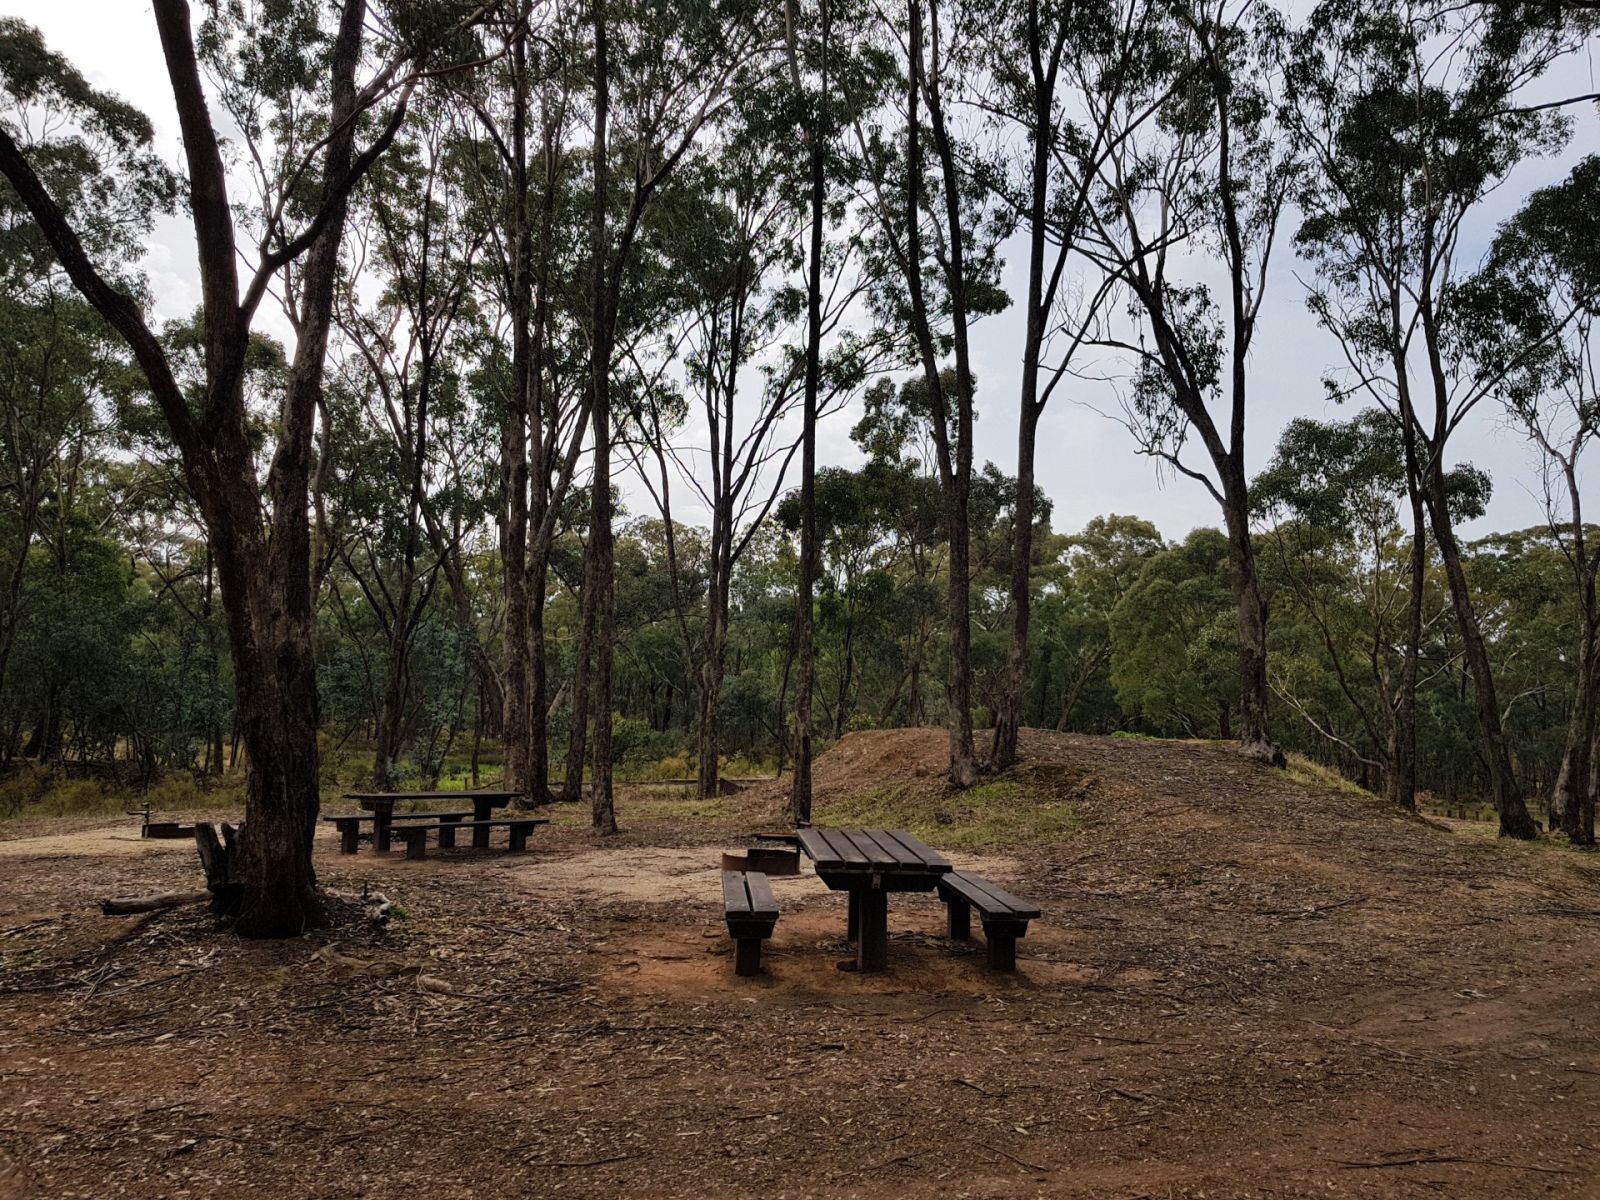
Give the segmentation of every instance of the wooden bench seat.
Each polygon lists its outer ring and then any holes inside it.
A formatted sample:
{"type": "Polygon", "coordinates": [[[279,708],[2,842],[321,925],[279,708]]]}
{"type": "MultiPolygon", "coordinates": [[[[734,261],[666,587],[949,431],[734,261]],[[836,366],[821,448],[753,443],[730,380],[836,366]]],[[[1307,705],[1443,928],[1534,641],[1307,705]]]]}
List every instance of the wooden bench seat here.
{"type": "Polygon", "coordinates": [[[723,884],[725,919],[736,948],[735,961],[737,976],[752,976],[760,973],[761,943],[772,936],[779,914],[767,875],[759,872],[723,871],[723,884]]]}
{"type": "Polygon", "coordinates": [[[508,828],[508,850],[512,852],[525,851],[528,838],[536,826],[550,823],[549,819],[533,818],[506,818],[483,821],[442,821],[435,825],[422,825],[410,824],[392,827],[391,836],[405,842],[407,859],[422,859],[426,857],[427,837],[430,832],[438,832],[440,848],[454,848],[456,830],[471,830],[474,835],[474,847],[487,848],[488,830],[495,827],[508,828]]]}
{"type": "MultiPolygon", "coordinates": [[[[321,820],[334,825],[339,833],[341,841],[341,852],[347,854],[357,854],[361,822],[377,822],[378,816],[374,813],[358,814],[339,814],[322,816],[321,820]]],[[[421,812],[393,813],[390,817],[390,821],[436,820],[442,822],[458,823],[474,815],[471,810],[460,812],[421,812]]]]}
{"type": "Polygon", "coordinates": [[[1010,971],[1015,969],[1017,939],[1026,935],[1029,921],[1041,917],[1038,907],[975,875],[953,871],[940,877],[937,893],[947,906],[948,936],[958,941],[971,938],[970,911],[975,907],[981,915],[986,942],[988,965],[995,970],[1010,971]]]}

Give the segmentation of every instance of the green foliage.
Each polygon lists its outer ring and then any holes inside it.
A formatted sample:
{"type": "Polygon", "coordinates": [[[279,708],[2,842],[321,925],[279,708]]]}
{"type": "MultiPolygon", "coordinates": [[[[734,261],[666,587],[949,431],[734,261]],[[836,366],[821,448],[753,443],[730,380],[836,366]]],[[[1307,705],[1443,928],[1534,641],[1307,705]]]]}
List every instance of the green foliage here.
{"type": "Polygon", "coordinates": [[[1198,736],[1230,736],[1230,718],[1237,705],[1238,689],[1235,612],[1228,582],[1228,550],[1225,536],[1213,529],[1197,529],[1182,543],[1152,555],[1110,614],[1109,624],[1114,656],[1111,678],[1123,708],[1149,722],[1153,731],[1198,736]]]}

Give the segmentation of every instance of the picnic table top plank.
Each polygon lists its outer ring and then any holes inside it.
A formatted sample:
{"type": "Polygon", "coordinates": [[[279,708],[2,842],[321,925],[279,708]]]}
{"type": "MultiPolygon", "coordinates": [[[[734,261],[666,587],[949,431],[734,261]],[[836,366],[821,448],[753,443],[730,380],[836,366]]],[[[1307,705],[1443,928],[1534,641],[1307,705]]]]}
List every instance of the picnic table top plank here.
{"type": "Polygon", "coordinates": [[[896,874],[941,874],[952,870],[951,862],[904,831],[876,830],[849,830],[812,828],[799,831],[798,838],[801,847],[819,872],[874,872],[896,874]]]}
{"type": "Polygon", "coordinates": [[[953,864],[943,855],[904,830],[874,831],[881,836],[886,836],[898,843],[911,855],[919,859],[928,866],[936,868],[953,869],[953,864]]]}
{"type": "Polygon", "coordinates": [[[874,867],[897,867],[903,865],[900,848],[892,843],[886,845],[875,837],[873,830],[859,830],[845,834],[874,867]]]}
{"type": "Polygon", "coordinates": [[[865,868],[868,864],[868,860],[844,831],[827,829],[814,831],[832,851],[832,857],[838,866],[846,869],[853,868],[865,868]]]}
{"type": "Polygon", "coordinates": [[[866,860],[847,840],[832,836],[836,831],[817,829],[800,830],[799,837],[802,848],[820,869],[838,869],[865,868],[866,860]]]}
{"type": "Polygon", "coordinates": [[[484,789],[479,790],[431,791],[355,791],[342,794],[343,798],[362,801],[435,800],[459,799],[464,800],[517,798],[526,795],[525,791],[484,789]]]}

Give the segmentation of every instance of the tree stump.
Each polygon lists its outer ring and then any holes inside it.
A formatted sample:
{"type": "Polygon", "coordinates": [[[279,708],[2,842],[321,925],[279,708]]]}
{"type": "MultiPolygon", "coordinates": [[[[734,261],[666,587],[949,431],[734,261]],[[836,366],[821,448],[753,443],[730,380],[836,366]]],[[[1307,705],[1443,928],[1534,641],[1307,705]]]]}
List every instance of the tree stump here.
{"type": "Polygon", "coordinates": [[[227,823],[222,823],[220,840],[214,827],[207,821],[195,825],[195,837],[198,853],[206,878],[206,886],[211,895],[210,911],[219,916],[236,916],[242,907],[243,886],[234,880],[232,869],[236,861],[237,841],[235,828],[227,823]]]}

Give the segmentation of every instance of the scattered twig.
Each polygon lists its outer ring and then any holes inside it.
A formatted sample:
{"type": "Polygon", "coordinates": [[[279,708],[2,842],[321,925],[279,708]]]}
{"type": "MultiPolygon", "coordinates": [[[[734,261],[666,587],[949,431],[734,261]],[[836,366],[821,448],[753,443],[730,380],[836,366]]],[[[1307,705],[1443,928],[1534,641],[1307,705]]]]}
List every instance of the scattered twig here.
{"type": "Polygon", "coordinates": [[[634,1153],[624,1153],[601,1158],[586,1160],[547,1162],[545,1166],[557,1168],[586,1168],[623,1161],[637,1157],[634,1153]]]}
{"type": "Polygon", "coordinates": [[[1418,1165],[1441,1164],[1462,1164],[1481,1165],[1547,1174],[1572,1175],[1578,1173],[1572,1169],[1547,1167],[1530,1164],[1522,1164],[1501,1160],[1466,1156],[1446,1155],[1425,1155],[1377,1161],[1330,1159],[1335,1163],[1347,1169],[1378,1169],[1418,1165]]]}
{"type": "Polygon", "coordinates": [[[1049,1173],[1052,1169],[1048,1167],[1025,1160],[1003,1149],[990,1144],[981,1142],[977,1144],[981,1147],[1006,1158],[1026,1169],[1037,1172],[1049,1173]]]}
{"type": "Polygon", "coordinates": [[[1132,1092],[1116,1087],[1109,1087],[1109,1092],[1122,1098],[1138,1103],[1144,1104],[1159,1103],[1158,1099],[1132,1092]]]}
{"type": "Polygon", "coordinates": [[[957,1077],[952,1077],[951,1082],[968,1088],[977,1092],[981,1095],[988,1098],[1004,1098],[1010,1094],[1006,1092],[991,1092],[980,1085],[968,1079],[957,1077]]]}

